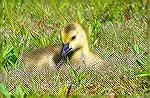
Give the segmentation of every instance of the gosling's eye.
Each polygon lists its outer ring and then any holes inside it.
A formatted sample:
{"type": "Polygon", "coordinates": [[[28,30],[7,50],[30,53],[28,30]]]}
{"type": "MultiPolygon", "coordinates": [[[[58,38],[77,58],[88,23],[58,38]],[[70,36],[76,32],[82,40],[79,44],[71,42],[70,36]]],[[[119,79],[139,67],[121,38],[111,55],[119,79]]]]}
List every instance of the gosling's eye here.
{"type": "Polygon", "coordinates": [[[77,37],[75,36],[73,36],[72,39],[73,40],[77,37]]]}

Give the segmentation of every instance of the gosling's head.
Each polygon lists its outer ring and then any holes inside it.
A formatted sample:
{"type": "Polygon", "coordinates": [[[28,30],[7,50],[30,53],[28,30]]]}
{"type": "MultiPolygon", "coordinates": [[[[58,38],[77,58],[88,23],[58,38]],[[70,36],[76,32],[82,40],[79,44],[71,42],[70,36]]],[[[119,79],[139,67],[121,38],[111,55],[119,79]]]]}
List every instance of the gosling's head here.
{"type": "Polygon", "coordinates": [[[62,55],[66,55],[70,53],[72,51],[73,51],[83,48],[84,46],[88,46],[87,40],[87,36],[85,32],[81,26],[79,24],[75,23],[71,23],[67,25],[66,25],[61,32],[61,35],[63,44],[61,53],[62,55]]]}

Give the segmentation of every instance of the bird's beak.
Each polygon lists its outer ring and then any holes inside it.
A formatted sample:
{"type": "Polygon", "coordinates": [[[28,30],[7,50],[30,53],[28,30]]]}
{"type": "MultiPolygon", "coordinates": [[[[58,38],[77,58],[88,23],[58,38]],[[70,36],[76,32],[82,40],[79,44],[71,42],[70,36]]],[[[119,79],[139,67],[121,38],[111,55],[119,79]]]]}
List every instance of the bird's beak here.
{"type": "Polygon", "coordinates": [[[72,48],[69,48],[69,44],[63,44],[62,46],[61,55],[63,56],[69,54],[71,52],[72,48]]]}

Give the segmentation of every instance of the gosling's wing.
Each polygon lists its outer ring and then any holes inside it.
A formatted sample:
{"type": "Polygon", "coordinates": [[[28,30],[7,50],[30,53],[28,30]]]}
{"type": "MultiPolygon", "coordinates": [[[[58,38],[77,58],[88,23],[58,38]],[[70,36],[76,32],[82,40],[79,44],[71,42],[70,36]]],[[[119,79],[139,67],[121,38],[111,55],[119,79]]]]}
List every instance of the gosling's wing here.
{"type": "Polygon", "coordinates": [[[41,48],[36,50],[32,50],[34,51],[27,53],[29,52],[25,52],[21,54],[20,58],[21,64],[25,65],[25,67],[32,68],[38,68],[38,69],[47,65],[54,66],[54,65],[56,61],[55,62],[54,57],[57,53],[58,55],[59,49],[59,48],[60,47],[56,46],[52,45],[54,46],[46,46],[45,48],[41,48]]]}

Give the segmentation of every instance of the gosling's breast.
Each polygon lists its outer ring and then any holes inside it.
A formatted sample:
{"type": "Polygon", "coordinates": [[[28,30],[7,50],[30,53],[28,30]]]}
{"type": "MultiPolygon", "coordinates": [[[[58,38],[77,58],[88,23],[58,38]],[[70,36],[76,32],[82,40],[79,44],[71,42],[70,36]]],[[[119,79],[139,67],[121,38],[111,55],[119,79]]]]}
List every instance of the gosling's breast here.
{"type": "Polygon", "coordinates": [[[88,68],[92,67],[91,68],[94,66],[95,67],[96,66],[100,66],[102,63],[102,59],[98,56],[92,53],[87,53],[89,54],[83,54],[79,55],[78,53],[78,56],[76,58],[72,58],[71,61],[72,66],[76,69],[80,68],[78,67],[83,68],[88,67],[88,68]]]}

